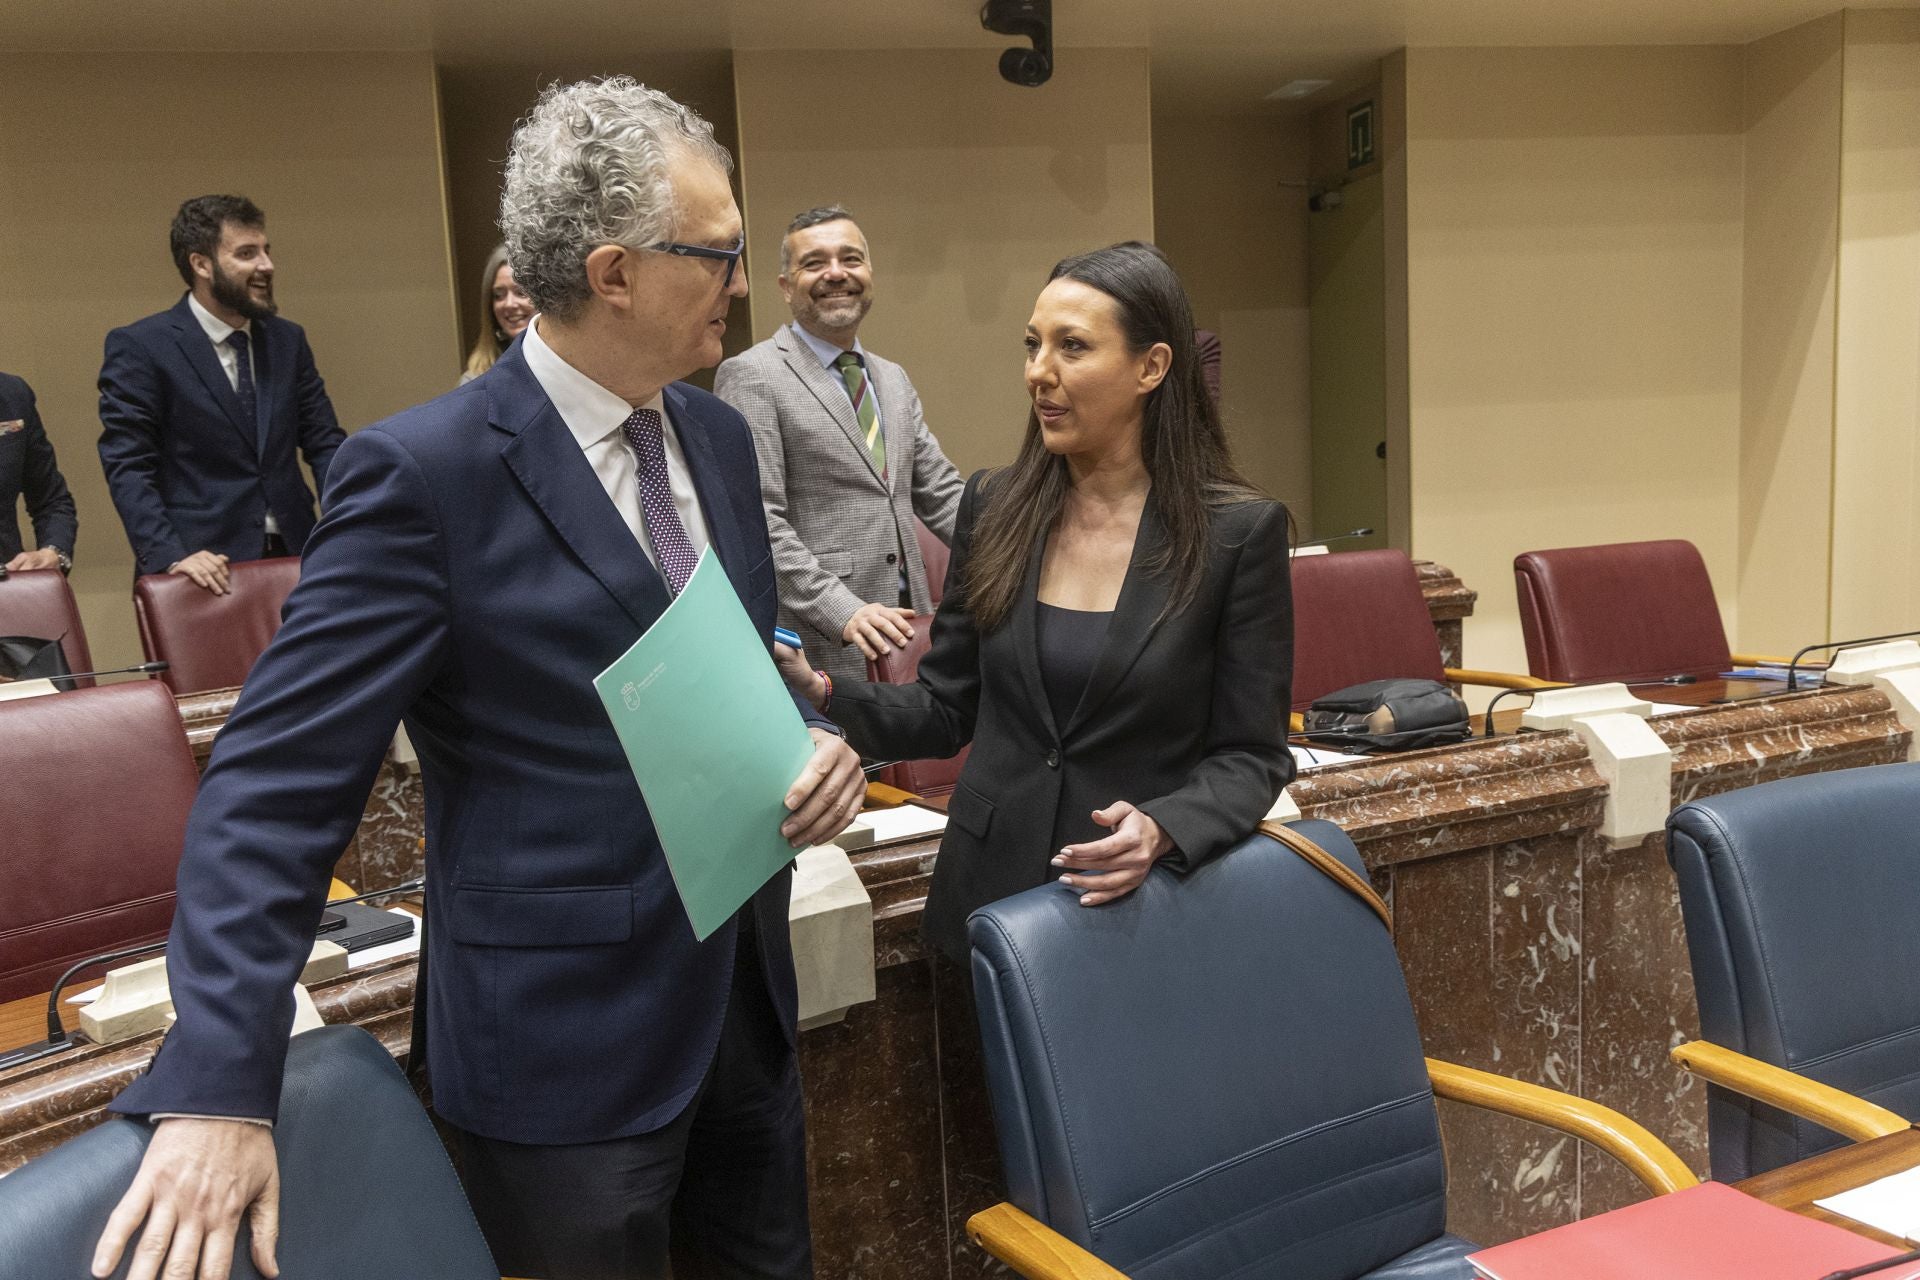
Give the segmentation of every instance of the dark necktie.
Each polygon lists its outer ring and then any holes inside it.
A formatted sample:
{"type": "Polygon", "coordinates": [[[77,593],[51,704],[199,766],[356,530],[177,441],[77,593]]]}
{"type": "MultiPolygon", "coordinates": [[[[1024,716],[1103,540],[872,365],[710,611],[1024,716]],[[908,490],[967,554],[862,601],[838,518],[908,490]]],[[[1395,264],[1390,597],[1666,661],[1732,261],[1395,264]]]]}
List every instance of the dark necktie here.
{"type": "Polygon", "coordinates": [[[257,403],[248,332],[236,329],[229,334],[224,342],[236,352],[237,378],[236,392],[247,424],[258,435],[257,403]]]}
{"type": "Polygon", "coordinates": [[[675,597],[683,590],[698,561],[674,504],[664,451],[663,424],[660,415],[650,408],[639,408],[622,423],[621,431],[635,452],[638,463],[638,481],[644,525],[661,569],[675,597]]]}

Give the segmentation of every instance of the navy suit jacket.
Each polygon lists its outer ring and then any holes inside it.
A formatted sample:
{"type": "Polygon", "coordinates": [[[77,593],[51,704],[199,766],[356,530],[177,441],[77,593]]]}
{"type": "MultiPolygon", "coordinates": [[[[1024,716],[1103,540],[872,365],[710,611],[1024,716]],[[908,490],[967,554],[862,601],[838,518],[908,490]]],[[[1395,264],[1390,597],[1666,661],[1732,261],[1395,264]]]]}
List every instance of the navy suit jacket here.
{"type": "MultiPolygon", "coordinates": [[[[152,1067],[113,1104],[122,1112],[273,1116],[292,1013],[290,987],[310,948],[331,868],[354,831],[391,734],[403,715],[422,765],[427,803],[428,1052],[436,1111],[461,1128],[514,1143],[569,1144],[645,1133],[674,1118],[692,1097],[714,1055],[728,1000],[737,922],[696,943],[638,788],[591,681],[669,605],[668,591],[515,347],[481,379],[353,435],[334,459],[321,518],[277,637],[255,667],[205,771],[187,833],[168,957],[176,1023],[152,1067]]],[[[769,646],[778,606],[752,441],[740,415],[703,391],[676,383],[665,392],[719,560],[769,646]]],[[[783,870],[754,899],[765,982],[791,1037],[797,1003],[787,922],[791,873],[783,870]]]]}
{"type": "Polygon", "coordinates": [[[298,555],[315,525],[314,498],[299,470],[296,450],[304,456],[322,493],[330,459],[344,439],[301,326],[274,316],[252,322],[257,418],[247,422],[240,401],[185,296],[171,309],[108,333],[99,381],[102,433],[98,447],[111,493],[135,553],[137,574],[160,573],[196,550],[213,550],[236,560],[258,559],[262,551],[266,515],[271,511],[290,550],[298,555]]]}
{"type": "Polygon", "coordinates": [[[24,494],[38,548],[56,547],[72,555],[77,534],[76,506],[56,463],[55,453],[38,414],[33,393],[25,380],[0,372],[0,565],[24,550],[17,515],[18,499],[24,494]]]}

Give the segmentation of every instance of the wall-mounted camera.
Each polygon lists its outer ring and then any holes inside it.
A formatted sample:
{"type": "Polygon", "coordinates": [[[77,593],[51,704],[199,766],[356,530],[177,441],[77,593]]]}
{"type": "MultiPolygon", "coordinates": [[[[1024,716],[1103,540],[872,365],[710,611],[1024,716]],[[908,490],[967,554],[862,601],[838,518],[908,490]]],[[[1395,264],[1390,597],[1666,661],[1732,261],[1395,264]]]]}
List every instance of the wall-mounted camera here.
{"type": "Polygon", "coordinates": [[[1032,40],[1032,49],[1012,48],[1002,54],[999,64],[1000,76],[1011,83],[1027,87],[1037,87],[1047,82],[1053,70],[1051,0],[986,0],[981,11],[981,25],[988,31],[1032,40]]]}

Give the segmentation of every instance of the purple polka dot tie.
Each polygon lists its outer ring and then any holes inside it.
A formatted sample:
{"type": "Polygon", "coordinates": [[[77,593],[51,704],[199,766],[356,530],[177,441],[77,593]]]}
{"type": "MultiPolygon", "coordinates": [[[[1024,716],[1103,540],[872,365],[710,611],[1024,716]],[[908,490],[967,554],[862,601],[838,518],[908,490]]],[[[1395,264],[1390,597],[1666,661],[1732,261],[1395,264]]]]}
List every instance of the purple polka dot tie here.
{"type": "Polygon", "coordinates": [[[698,561],[676,509],[672,495],[664,451],[663,424],[660,415],[652,409],[639,408],[622,423],[621,431],[637,455],[639,489],[645,527],[660,567],[675,597],[683,590],[698,561]]]}

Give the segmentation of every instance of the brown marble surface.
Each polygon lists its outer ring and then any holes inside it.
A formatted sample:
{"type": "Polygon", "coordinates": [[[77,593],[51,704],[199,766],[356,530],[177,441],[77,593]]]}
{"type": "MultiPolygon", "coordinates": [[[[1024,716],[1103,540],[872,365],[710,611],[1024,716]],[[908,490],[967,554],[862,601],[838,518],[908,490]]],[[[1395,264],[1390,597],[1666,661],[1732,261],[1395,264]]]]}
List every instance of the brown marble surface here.
{"type": "MultiPolygon", "coordinates": [[[[336,865],[335,876],[361,892],[389,888],[421,876],[425,868],[420,842],[424,835],[424,802],[418,767],[400,765],[389,759],[382,763],[355,834],[336,865]]],[[[176,699],[186,734],[197,765],[204,770],[217,734],[239,697],[239,689],[224,689],[181,696],[176,699]]]]}
{"type": "Polygon", "coordinates": [[[1463,667],[1462,620],[1473,613],[1478,593],[1468,587],[1449,569],[1430,561],[1416,561],[1415,566],[1430,615],[1441,645],[1443,667],[1463,667]]]}

